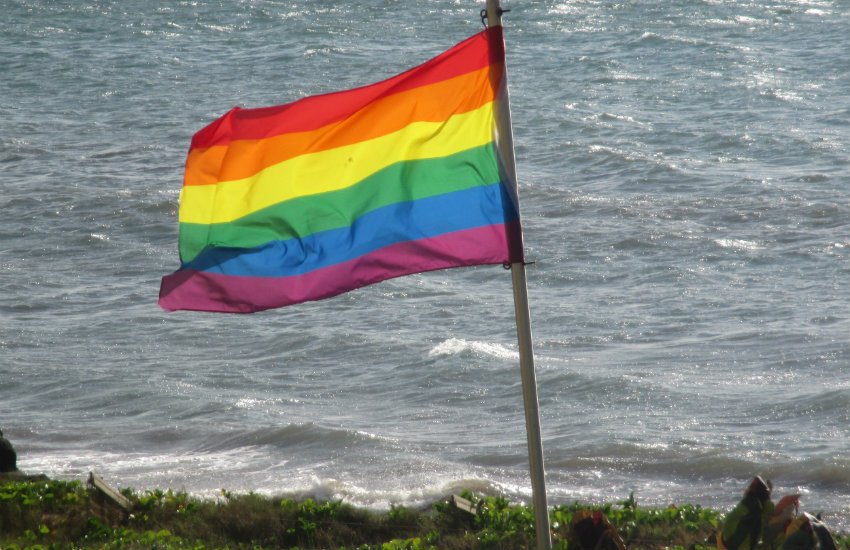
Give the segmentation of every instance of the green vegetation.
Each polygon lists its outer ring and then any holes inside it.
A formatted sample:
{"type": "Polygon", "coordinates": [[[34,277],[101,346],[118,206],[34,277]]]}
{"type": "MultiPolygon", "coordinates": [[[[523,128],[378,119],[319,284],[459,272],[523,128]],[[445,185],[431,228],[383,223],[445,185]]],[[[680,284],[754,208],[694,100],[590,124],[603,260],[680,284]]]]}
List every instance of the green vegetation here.
{"type": "MultiPolygon", "coordinates": [[[[121,491],[133,506],[129,512],[112,505],[101,494],[78,483],[37,478],[0,480],[0,550],[248,550],[295,549],[417,550],[434,549],[488,550],[533,548],[535,542],[534,517],[530,506],[512,504],[502,497],[478,497],[467,492],[460,495],[475,505],[475,514],[461,510],[444,500],[422,510],[396,506],[385,512],[367,511],[339,501],[317,502],[311,499],[296,501],[278,497],[266,497],[251,493],[236,495],[223,490],[218,499],[200,499],[178,492],[156,490],[137,494],[128,488],[121,491]]],[[[665,508],[640,508],[632,495],[625,501],[600,507],[630,549],[680,549],[699,550],[713,548],[715,531],[721,518],[718,512],[691,505],[665,508]]],[[[590,508],[578,503],[553,507],[550,513],[554,549],[569,549],[567,536],[574,513],[590,508]]],[[[850,550],[850,537],[838,537],[839,549],[850,550]]]]}

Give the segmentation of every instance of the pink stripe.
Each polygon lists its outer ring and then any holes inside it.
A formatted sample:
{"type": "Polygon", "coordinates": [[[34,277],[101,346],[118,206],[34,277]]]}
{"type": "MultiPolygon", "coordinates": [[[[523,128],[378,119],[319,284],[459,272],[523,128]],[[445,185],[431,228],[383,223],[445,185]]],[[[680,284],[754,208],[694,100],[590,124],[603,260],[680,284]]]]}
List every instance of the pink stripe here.
{"type": "Polygon", "coordinates": [[[353,260],[297,276],[278,278],[246,277],[230,276],[191,270],[178,271],[163,278],[160,292],[159,305],[167,310],[189,310],[240,313],[247,313],[332,297],[351,290],[388,279],[425,271],[483,264],[498,264],[523,260],[512,237],[519,232],[518,222],[476,228],[431,238],[395,244],[353,260]],[[515,250],[510,258],[508,250],[515,250]]]}

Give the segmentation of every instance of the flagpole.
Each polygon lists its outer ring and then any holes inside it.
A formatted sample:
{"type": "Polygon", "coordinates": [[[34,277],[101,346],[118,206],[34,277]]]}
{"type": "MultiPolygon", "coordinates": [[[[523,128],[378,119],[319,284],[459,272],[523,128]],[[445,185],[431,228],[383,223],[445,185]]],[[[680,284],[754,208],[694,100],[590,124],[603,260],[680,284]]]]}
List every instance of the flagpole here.
{"type": "MultiPolygon", "coordinates": [[[[511,266],[522,384],[533,500],[538,550],[550,550],[552,546],[544,473],[543,454],[531,328],[525,264],[521,262],[513,262],[511,266]]],[[[515,187],[517,180],[507,80],[507,71],[505,67],[498,116],[499,145],[502,158],[511,181],[515,187]]],[[[499,0],[486,0],[486,10],[488,25],[493,26],[501,25],[502,11],[499,0]]]]}

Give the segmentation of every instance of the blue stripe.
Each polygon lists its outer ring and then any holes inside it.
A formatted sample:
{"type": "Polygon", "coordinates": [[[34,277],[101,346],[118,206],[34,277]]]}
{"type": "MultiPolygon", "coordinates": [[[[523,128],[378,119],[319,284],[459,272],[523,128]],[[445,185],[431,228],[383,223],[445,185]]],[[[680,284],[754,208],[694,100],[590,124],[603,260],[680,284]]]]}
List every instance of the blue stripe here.
{"type": "Polygon", "coordinates": [[[422,199],[390,205],[372,211],[357,219],[351,226],[317,233],[301,239],[295,238],[282,241],[273,241],[253,248],[207,247],[190,262],[184,263],[181,268],[237,276],[278,277],[298,275],[356,258],[392,244],[423,239],[472,228],[505,223],[519,219],[514,201],[500,182],[422,199]]]}

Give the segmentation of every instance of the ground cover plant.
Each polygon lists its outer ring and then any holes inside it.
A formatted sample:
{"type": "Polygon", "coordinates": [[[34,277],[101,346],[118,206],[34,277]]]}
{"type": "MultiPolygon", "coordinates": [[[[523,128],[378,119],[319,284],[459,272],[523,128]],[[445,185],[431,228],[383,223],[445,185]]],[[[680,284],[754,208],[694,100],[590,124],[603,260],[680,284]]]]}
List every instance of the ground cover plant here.
{"type": "MultiPolygon", "coordinates": [[[[389,511],[374,512],[336,500],[320,502],[222,491],[218,499],[202,499],[166,489],[138,493],[126,488],[120,492],[131,502],[128,511],[115,507],[97,491],[77,481],[61,481],[40,477],[0,480],[0,550],[226,550],[327,549],[384,550],[485,550],[533,548],[536,540],[532,507],[513,503],[500,496],[477,496],[465,491],[462,495],[472,506],[471,512],[460,509],[446,499],[424,509],[393,507],[389,511]]],[[[600,507],[629,549],[668,549],[697,550],[714,548],[714,535],[722,518],[719,512],[691,505],[662,508],[642,508],[631,494],[628,499],[600,507]]],[[[577,503],[552,507],[550,513],[554,549],[570,550],[569,528],[575,514],[590,507],[577,503]]],[[[850,550],[850,537],[838,536],[839,550],[850,550]]]]}

